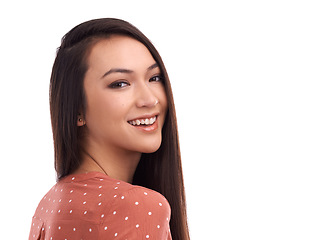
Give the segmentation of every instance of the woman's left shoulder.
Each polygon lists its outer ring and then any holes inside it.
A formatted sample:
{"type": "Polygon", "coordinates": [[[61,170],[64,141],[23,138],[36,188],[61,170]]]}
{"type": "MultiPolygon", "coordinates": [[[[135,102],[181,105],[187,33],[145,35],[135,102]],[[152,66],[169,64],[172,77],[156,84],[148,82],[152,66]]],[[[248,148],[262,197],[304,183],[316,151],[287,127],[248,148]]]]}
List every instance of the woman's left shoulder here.
{"type": "Polygon", "coordinates": [[[132,211],[132,210],[136,211],[136,210],[148,213],[149,215],[152,210],[161,214],[169,218],[170,214],[170,206],[167,200],[163,195],[158,192],[141,186],[131,185],[131,187],[124,191],[120,191],[119,194],[114,194],[115,200],[115,205],[121,205],[122,207],[132,211]]]}

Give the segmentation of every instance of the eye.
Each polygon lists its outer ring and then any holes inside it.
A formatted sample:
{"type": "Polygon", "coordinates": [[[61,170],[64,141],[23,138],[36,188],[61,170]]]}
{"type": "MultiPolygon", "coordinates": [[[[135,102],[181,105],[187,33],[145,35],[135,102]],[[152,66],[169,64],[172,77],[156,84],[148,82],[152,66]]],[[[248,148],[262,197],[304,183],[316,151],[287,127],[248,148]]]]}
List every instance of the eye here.
{"type": "Polygon", "coordinates": [[[119,88],[123,88],[130,85],[127,81],[118,81],[114,82],[107,86],[110,88],[115,89],[119,88]]]}
{"type": "Polygon", "coordinates": [[[148,82],[162,82],[163,80],[163,78],[161,76],[157,75],[155,76],[154,76],[148,80],[150,81],[148,82]]]}

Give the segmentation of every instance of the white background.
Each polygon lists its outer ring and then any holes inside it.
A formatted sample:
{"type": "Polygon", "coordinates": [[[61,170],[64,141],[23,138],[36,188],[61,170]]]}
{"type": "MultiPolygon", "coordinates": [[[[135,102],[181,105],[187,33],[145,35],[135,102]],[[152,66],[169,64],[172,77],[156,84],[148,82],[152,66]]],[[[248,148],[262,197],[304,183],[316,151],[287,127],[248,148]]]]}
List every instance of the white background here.
{"type": "Polygon", "coordinates": [[[2,1],[0,8],[0,81],[1,215],[1,236],[11,236],[5,239],[27,239],[33,213],[40,199],[56,181],[53,165],[53,147],[50,122],[48,96],[49,80],[56,49],[60,44],[61,37],[74,26],[89,19],[105,17],[118,17],[133,23],[151,39],[163,58],[171,79],[177,111],[186,189],[191,239],[321,239],[321,233],[321,81],[321,10],[319,1],[274,0],[265,1],[95,1],[2,1]]]}

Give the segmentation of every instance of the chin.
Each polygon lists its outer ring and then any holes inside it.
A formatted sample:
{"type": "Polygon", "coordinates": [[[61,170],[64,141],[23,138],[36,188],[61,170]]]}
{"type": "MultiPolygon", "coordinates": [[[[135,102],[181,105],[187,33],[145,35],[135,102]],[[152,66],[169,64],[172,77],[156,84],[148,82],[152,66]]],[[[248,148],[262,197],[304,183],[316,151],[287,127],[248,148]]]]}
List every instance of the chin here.
{"type": "Polygon", "coordinates": [[[144,149],[142,149],[144,150],[140,152],[145,153],[153,153],[157,151],[160,147],[160,143],[157,147],[152,147],[150,146],[144,149]]]}
{"type": "Polygon", "coordinates": [[[142,153],[152,153],[156,152],[159,148],[154,148],[156,149],[149,149],[145,151],[142,151],[142,153]]]}
{"type": "Polygon", "coordinates": [[[161,141],[156,141],[158,142],[151,143],[147,143],[145,144],[140,146],[139,148],[139,152],[144,153],[153,153],[157,151],[160,147],[161,145],[161,141]]]}

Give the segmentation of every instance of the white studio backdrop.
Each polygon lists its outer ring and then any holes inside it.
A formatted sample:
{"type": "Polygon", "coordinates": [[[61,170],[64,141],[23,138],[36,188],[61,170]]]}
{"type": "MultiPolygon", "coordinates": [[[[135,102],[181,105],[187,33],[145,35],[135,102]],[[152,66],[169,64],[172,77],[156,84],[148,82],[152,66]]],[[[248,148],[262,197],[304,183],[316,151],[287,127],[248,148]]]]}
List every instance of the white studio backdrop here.
{"type": "Polygon", "coordinates": [[[131,22],[146,34],[153,42],[163,58],[171,80],[176,104],[187,198],[187,202],[191,239],[216,239],[220,240],[241,239],[321,239],[321,209],[320,175],[321,165],[321,43],[321,9],[319,1],[248,1],[92,1],[5,1],[0,4],[1,48],[0,60],[1,72],[0,98],[1,178],[1,214],[4,224],[1,224],[1,235],[16,239],[27,239],[32,216],[39,201],[55,182],[53,163],[53,147],[50,122],[48,92],[51,69],[61,37],[74,26],[89,19],[105,17],[117,17],[131,22]]]}

